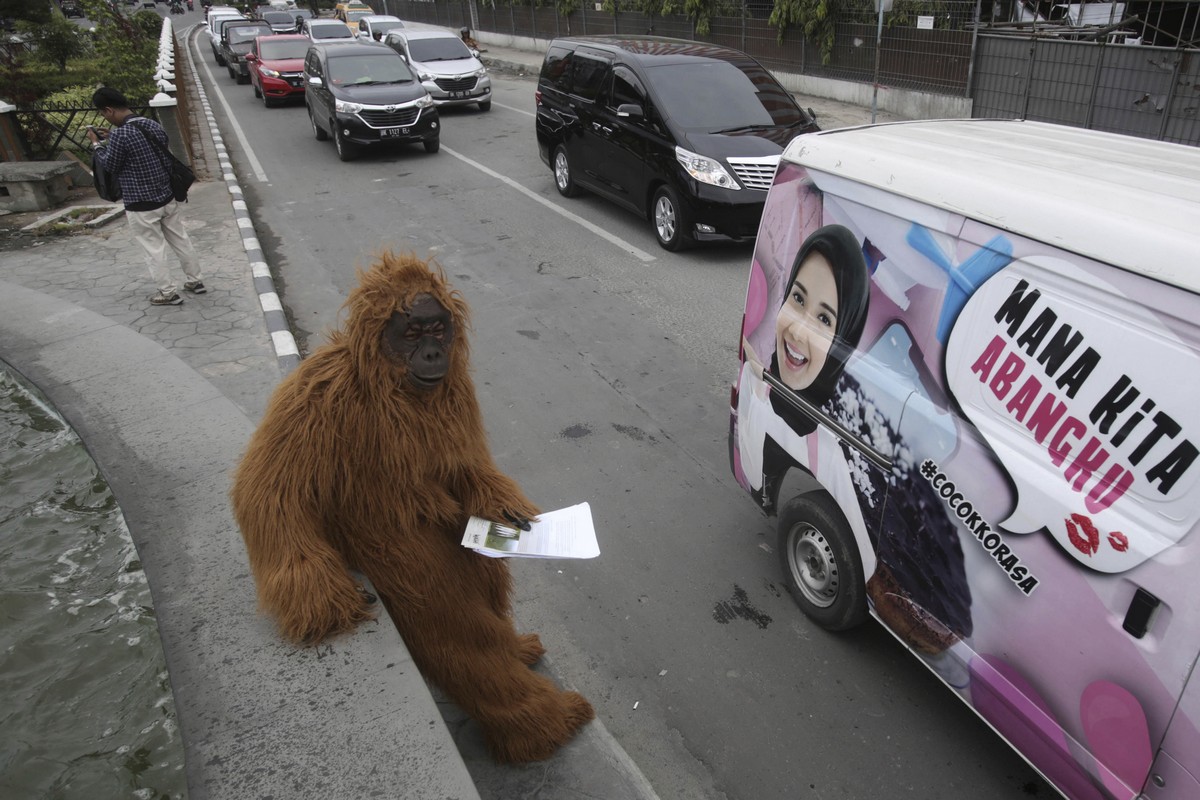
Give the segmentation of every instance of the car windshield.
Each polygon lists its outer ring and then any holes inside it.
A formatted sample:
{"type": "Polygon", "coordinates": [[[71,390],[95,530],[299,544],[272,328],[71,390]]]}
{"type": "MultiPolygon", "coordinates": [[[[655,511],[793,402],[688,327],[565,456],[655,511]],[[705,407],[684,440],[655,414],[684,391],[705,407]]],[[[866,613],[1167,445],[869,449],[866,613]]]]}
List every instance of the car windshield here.
{"type": "Polygon", "coordinates": [[[290,40],[274,42],[268,40],[260,42],[261,58],[268,60],[299,59],[304,58],[309,46],[308,39],[302,40],[290,40]]]}
{"type": "Polygon", "coordinates": [[[312,12],[307,9],[293,9],[288,12],[293,19],[309,19],[313,18],[312,12]]]}
{"type": "Polygon", "coordinates": [[[370,10],[364,11],[350,11],[346,13],[347,22],[356,22],[366,16],[373,14],[374,12],[370,10]]]}
{"type": "Polygon", "coordinates": [[[413,81],[413,75],[404,62],[389,51],[378,54],[344,56],[330,59],[328,71],[330,82],[334,85],[342,86],[408,82],[413,81]]]}
{"type": "Polygon", "coordinates": [[[261,15],[262,20],[272,25],[285,25],[289,26],[294,25],[294,20],[292,16],[286,12],[280,11],[271,11],[261,15]]]}
{"type": "Polygon", "coordinates": [[[310,28],[311,32],[312,38],[317,39],[346,38],[351,38],[354,36],[345,25],[339,22],[335,24],[330,24],[314,25],[310,28]]]}
{"type": "Polygon", "coordinates": [[[470,52],[462,41],[456,38],[445,37],[447,38],[413,39],[408,44],[411,58],[418,62],[426,62],[465,59],[472,57],[470,52]]]}
{"type": "Polygon", "coordinates": [[[238,44],[250,41],[259,36],[266,35],[270,33],[269,27],[251,27],[247,26],[230,28],[228,32],[228,39],[230,44],[238,44]]]}
{"type": "Polygon", "coordinates": [[[718,60],[654,66],[649,69],[658,100],[666,116],[685,129],[715,132],[760,127],[790,126],[806,122],[807,118],[787,92],[760,66],[748,61],[744,69],[732,63],[718,60]]]}
{"type": "Polygon", "coordinates": [[[404,24],[400,21],[379,21],[371,23],[371,29],[377,37],[381,36],[391,30],[396,29],[403,28],[404,24]]]}

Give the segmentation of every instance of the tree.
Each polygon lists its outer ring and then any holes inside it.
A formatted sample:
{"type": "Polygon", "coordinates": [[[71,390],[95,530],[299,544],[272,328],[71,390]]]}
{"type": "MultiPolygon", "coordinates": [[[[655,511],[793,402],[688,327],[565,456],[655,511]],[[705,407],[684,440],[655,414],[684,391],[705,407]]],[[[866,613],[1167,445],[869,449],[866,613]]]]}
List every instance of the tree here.
{"type": "Polygon", "coordinates": [[[78,26],[63,16],[55,14],[47,22],[22,21],[18,26],[19,30],[27,36],[27,41],[34,47],[33,56],[36,60],[55,65],[60,73],[65,72],[68,61],[85,53],[89,45],[88,35],[78,26]]]}

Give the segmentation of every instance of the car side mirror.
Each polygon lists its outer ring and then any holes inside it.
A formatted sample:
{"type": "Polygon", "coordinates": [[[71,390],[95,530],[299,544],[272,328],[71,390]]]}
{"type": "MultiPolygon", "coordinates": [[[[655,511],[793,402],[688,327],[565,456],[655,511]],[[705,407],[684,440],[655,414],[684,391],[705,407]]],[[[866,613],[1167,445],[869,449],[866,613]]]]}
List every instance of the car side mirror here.
{"type": "Polygon", "coordinates": [[[639,120],[644,119],[644,110],[641,105],[633,103],[623,103],[617,107],[616,112],[618,117],[627,118],[634,120],[639,120]]]}
{"type": "Polygon", "coordinates": [[[817,114],[811,107],[807,107],[806,110],[811,119],[815,122],[817,118],[817,114]]]}
{"type": "Polygon", "coordinates": [[[313,87],[318,88],[323,86],[323,81],[320,77],[316,76],[308,76],[308,85],[313,87]]]}
{"type": "Polygon", "coordinates": [[[473,57],[477,59],[480,58],[480,51],[474,48],[470,48],[470,52],[473,57]]]}
{"type": "Polygon", "coordinates": [[[258,62],[258,57],[253,53],[249,53],[244,56],[244,60],[248,62],[258,62]]]}

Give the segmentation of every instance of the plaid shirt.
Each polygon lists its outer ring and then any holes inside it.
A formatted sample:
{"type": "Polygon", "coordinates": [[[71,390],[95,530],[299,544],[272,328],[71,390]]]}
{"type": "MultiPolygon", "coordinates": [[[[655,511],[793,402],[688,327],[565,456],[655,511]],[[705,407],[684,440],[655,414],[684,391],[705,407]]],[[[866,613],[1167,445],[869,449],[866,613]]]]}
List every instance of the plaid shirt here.
{"type": "Polygon", "coordinates": [[[96,158],[106,171],[115,174],[120,185],[125,206],[147,203],[164,204],[173,198],[168,169],[168,159],[146,137],[154,137],[166,148],[168,141],[166,133],[158,122],[138,116],[130,116],[122,124],[111,130],[103,146],[96,149],[96,158]]]}

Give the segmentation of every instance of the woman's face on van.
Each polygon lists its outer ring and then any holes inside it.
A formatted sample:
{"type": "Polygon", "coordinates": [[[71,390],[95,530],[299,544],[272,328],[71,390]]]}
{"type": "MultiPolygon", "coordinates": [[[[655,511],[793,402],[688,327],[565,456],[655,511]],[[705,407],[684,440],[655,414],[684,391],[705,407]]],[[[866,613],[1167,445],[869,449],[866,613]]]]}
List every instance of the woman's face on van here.
{"type": "Polygon", "coordinates": [[[832,267],[824,255],[814,250],[806,256],[797,273],[777,317],[776,332],[777,360],[781,381],[794,390],[803,390],[813,383],[825,365],[837,327],[838,304],[836,282],[832,267]]]}

